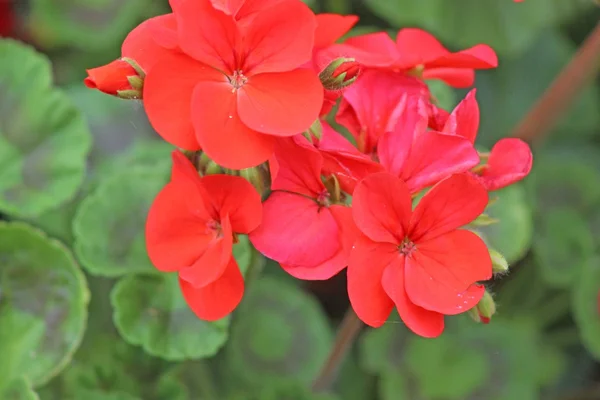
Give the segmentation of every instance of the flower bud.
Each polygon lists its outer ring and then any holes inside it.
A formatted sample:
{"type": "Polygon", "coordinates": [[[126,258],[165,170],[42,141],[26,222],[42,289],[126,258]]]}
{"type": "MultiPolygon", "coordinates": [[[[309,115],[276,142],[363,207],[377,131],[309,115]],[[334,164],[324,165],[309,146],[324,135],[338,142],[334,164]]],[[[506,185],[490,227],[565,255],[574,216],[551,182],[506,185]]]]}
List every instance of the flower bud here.
{"type": "Polygon", "coordinates": [[[104,93],[126,99],[142,99],[143,86],[145,75],[144,71],[132,59],[122,58],[114,61],[106,65],[99,67],[87,70],[88,76],[83,82],[88,88],[97,89],[104,93]]]}
{"type": "Polygon", "coordinates": [[[352,58],[339,58],[332,61],[319,75],[319,77],[325,89],[333,91],[342,89],[350,85],[355,82],[360,72],[360,65],[352,58]]]}
{"type": "Polygon", "coordinates": [[[496,306],[491,294],[486,290],[483,297],[477,305],[477,306],[468,311],[473,320],[486,324],[490,322],[492,317],[496,311],[496,306]]]}
{"type": "Polygon", "coordinates": [[[489,252],[492,262],[492,269],[494,274],[501,274],[506,272],[510,269],[507,261],[503,255],[494,249],[488,248],[489,252]]]}

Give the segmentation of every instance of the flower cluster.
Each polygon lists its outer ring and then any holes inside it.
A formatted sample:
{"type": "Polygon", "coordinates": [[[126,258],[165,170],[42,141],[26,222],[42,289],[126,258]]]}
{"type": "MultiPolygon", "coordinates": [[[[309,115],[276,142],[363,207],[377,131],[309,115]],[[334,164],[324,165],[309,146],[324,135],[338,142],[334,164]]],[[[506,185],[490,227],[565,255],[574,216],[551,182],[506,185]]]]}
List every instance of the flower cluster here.
{"type": "Polygon", "coordinates": [[[150,258],[158,270],[178,273],[183,294],[191,309],[203,320],[217,320],[232,312],[243,297],[244,281],[231,250],[239,235],[246,234],[257,251],[279,263],[288,274],[303,280],[326,280],[347,268],[349,298],[357,316],[372,327],[382,326],[394,307],[409,328],[423,337],[437,337],[444,330],[444,316],[474,311],[478,319],[488,323],[494,304],[482,283],[494,275],[493,251],[469,226],[483,214],[489,202],[489,193],[525,178],[532,166],[530,147],[518,139],[502,139],[486,154],[475,149],[480,115],[474,88],[453,110],[442,110],[428,91],[427,80],[438,79],[455,88],[473,86],[476,70],[497,67],[496,53],[484,44],[451,53],[430,34],[419,29],[401,29],[394,40],[386,33],[370,33],[339,41],[357,22],[357,17],[314,13],[299,0],[170,0],[173,13],[149,19],[130,32],[122,47],[122,59],[89,71],[86,85],[123,98],[141,98],[151,123],[164,140],[184,150],[174,150],[171,180],[155,199],[148,216],[145,237],[150,258]],[[349,132],[346,137],[334,125],[349,132]]]}

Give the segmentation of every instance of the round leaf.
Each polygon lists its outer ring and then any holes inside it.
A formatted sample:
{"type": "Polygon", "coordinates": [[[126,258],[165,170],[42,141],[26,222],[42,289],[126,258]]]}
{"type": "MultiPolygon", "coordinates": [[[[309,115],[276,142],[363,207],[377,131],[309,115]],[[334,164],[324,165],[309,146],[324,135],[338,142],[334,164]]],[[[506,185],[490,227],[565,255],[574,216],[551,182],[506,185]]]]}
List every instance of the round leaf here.
{"type": "Polygon", "coordinates": [[[316,376],[324,363],[333,340],[332,333],[327,319],[317,301],[294,285],[266,276],[253,283],[249,288],[245,298],[236,313],[235,323],[232,327],[230,340],[225,350],[226,363],[225,367],[228,372],[241,381],[252,387],[268,386],[275,382],[290,379],[294,379],[300,383],[309,384],[316,376]]]}
{"type": "Polygon", "coordinates": [[[596,359],[600,360],[600,258],[593,258],[586,263],[579,279],[572,292],[572,297],[573,316],[577,324],[583,344],[596,359]]]}
{"type": "Polygon", "coordinates": [[[477,229],[490,246],[500,252],[506,259],[510,263],[517,261],[523,257],[530,247],[533,235],[533,223],[532,212],[530,207],[526,200],[526,194],[524,188],[519,184],[515,184],[490,194],[491,198],[497,197],[498,199],[486,209],[486,214],[500,221],[497,223],[482,227],[477,229]]]}
{"type": "Polygon", "coordinates": [[[5,60],[0,67],[0,209],[11,215],[23,217],[32,217],[56,207],[72,198],[83,181],[86,157],[91,144],[91,137],[83,118],[69,99],[60,91],[51,87],[51,73],[48,60],[25,45],[6,39],[0,39],[0,59],[5,60]]]}
{"type": "Polygon", "coordinates": [[[102,181],[95,191],[81,203],[73,222],[73,230],[75,238],[75,251],[84,268],[92,274],[111,277],[115,277],[135,272],[151,272],[155,271],[147,255],[144,231],[146,217],[150,206],[155,197],[168,181],[168,168],[165,164],[152,168],[138,167],[123,171],[102,181]]]}
{"type": "Polygon", "coordinates": [[[41,232],[21,223],[0,223],[0,352],[3,358],[0,369],[9,372],[0,374],[0,387],[3,380],[23,375],[31,381],[34,386],[40,386],[57,374],[65,367],[80,344],[86,324],[89,293],[85,278],[69,251],[56,241],[49,239],[41,232]]]}
{"type": "Polygon", "coordinates": [[[457,47],[469,47],[479,43],[486,43],[502,54],[522,52],[530,47],[543,28],[572,17],[581,9],[592,6],[589,0],[529,0],[518,5],[510,1],[482,0],[455,0],[450,4],[445,0],[414,1],[410,0],[366,0],[365,2],[371,11],[395,27],[408,26],[419,26],[438,36],[450,45],[457,47]]]}
{"type": "Polygon", "coordinates": [[[571,285],[578,277],[583,266],[594,253],[594,241],[587,223],[578,212],[571,209],[557,209],[540,218],[533,243],[533,252],[543,278],[549,285],[563,288],[571,285]]]}

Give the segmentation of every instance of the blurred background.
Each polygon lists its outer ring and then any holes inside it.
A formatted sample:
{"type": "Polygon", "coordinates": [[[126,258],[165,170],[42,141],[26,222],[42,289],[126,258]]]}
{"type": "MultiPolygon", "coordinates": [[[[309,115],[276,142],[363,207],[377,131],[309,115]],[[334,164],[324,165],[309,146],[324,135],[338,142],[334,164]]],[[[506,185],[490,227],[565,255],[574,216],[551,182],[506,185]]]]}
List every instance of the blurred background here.
{"type": "MultiPolygon", "coordinates": [[[[484,238],[508,258],[510,273],[490,284],[498,309],[489,325],[477,324],[466,316],[447,319],[448,327],[441,339],[425,340],[408,333],[396,314],[379,330],[364,329],[339,371],[337,381],[323,393],[313,395],[308,389],[324,363],[348,303],[343,273],[328,282],[309,283],[292,280],[274,263],[262,259],[243,240],[234,250],[240,266],[255,271],[248,293],[233,317],[213,323],[199,321],[187,308],[171,275],[156,274],[145,253],[143,230],[147,208],[169,175],[171,147],[161,141],[146,120],[141,103],[116,99],[84,87],[85,69],[102,65],[120,57],[120,42],[135,25],[152,16],[169,12],[168,0],[0,0],[0,155],[0,393],[0,400],[34,399],[63,400],[457,400],[600,399],[600,82],[598,74],[580,91],[556,126],[546,135],[533,138],[534,170],[526,180],[494,194],[498,199],[489,212],[501,222],[481,229],[484,238]]],[[[386,29],[393,37],[400,27],[415,26],[429,30],[453,51],[486,42],[498,52],[500,68],[477,73],[476,87],[482,114],[478,145],[488,149],[500,138],[510,135],[600,20],[600,10],[593,0],[433,0],[326,0],[306,2],[316,11],[359,15],[361,19],[351,35],[386,29]]],[[[431,81],[431,91],[446,109],[452,109],[466,93],[431,81]]]]}

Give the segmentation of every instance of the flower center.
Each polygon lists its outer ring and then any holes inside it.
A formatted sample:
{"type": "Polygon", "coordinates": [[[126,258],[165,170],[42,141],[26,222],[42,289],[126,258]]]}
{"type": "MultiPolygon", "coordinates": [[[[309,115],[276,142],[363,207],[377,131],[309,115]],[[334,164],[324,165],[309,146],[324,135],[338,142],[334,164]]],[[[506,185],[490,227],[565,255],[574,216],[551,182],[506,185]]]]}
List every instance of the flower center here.
{"type": "Polygon", "coordinates": [[[330,195],[328,191],[326,190],[324,190],[318,195],[317,200],[318,204],[322,207],[329,207],[330,205],[330,195]]]}
{"type": "Polygon", "coordinates": [[[405,238],[399,247],[399,251],[406,256],[410,256],[417,248],[415,244],[408,238],[405,238]]]}
{"type": "Polygon", "coordinates": [[[233,86],[234,90],[236,90],[240,88],[245,84],[247,83],[248,79],[242,72],[241,70],[235,70],[232,76],[229,77],[230,84],[233,86]]]}
{"type": "Polygon", "coordinates": [[[206,223],[206,233],[209,234],[214,234],[216,238],[222,236],[222,228],[220,222],[213,220],[211,220],[206,223]]]}

